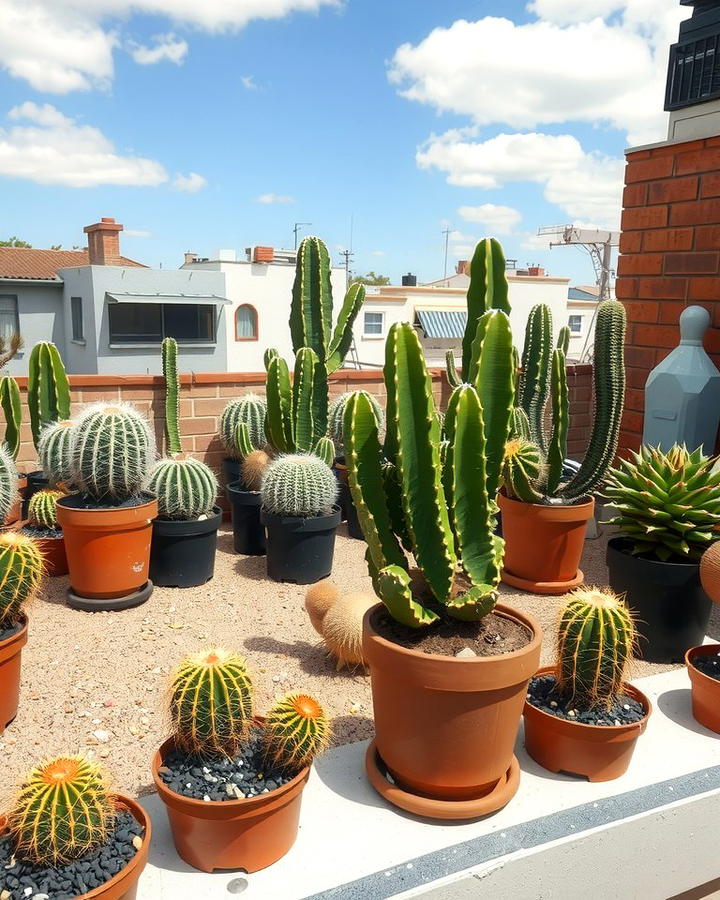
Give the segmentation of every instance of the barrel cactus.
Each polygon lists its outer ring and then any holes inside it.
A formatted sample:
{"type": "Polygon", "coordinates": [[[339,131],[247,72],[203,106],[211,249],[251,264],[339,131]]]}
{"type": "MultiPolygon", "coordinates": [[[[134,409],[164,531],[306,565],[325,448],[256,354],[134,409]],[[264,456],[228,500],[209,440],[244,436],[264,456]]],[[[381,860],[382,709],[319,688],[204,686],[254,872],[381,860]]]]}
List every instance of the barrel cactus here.
{"type": "Polygon", "coordinates": [[[508,496],[512,499],[533,503],[537,503],[542,500],[542,496],[533,486],[541,479],[542,457],[538,447],[530,441],[520,438],[512,438],[506,445],[503,466],[503,482],[508,496]]]}
{"type": "Polygon", "coordinates": [[[148,491],[157,497],[159,514],[163,518],[179,520],[193,520],[211,514],[215,505],[218,489],[218,483],[213,471],[204,463],[194,458],[180,459],[164,458],[155,463],[150,472],[145,486],[148,491]]]}
{"type": "Polygon", "coordinates": [[[560,692],[589,707],[611,707],[625,680],[628,663],[632,656],[635,640],[635,629],[632,616],[625,603],[611,591],[594,588],[579,588],[572,592],[561,614],[557,639],[557,684],[560,692]]]}
{"type": "Polygon", "coordinates": [[[38,455],[39,463],[44,473],[48,478],[51,484],[57,485],[62,484],[71,485],[73,476],[71,449],[71,438],[73,422],[69,420],[63,420],[44,427],[40,435],[38,443],[38,455]]]}
{"type": "Polygon", "coordinates": [[[287,454],[279,457],[267,468],[261,484],[261,498],[262,506],[268,513],[279,516],[296,516],[306,518],[327,514],[331,511],[337,497],[338,483],[331,469],[319,458],[311,454],[287,454]]]}
{"type": "MultiPolygon", "coordinates": [[[[343,434],[345,409],[349,400],[356,392],[346,392],[337,397],[330,406],[328,416],[328,433],[334,444],[337,456],[344,456],[344,445],[343,434]]],[[[367,392],[363,391],[371,405],[377,421],[379,430],[384,429],[384,416],[382,408],[376,398],[367,392]]]]}
{"type": "Polygon", "coordinates": [[[13,377],[5,375],[0,378],[0,404],[2,408],[5,420],[5,427],[4,442],[13,458],[17,459],[20,446],[20,431],[22,416],[20,390],[17,382],[13,377]]]}
{"type": "Polygon", "coordinates": [[[263,448],[266,444],[265,431],[265,422],[267,407],[265,399],[255,394],[247,394],[240,398],[233,400],[225,407],[220,420],[220,437],[227,451],[235,458],[242,458],[249,452],[263,448]],[[242,423],[246,426],[250,446],[245,453],[238,441],[238,428],[242,423]]]}
{"type": "Polygon", "coordinates": [[[6,520],[10,512],[17,501],[18,497],[18,474],[14,459],[11,453],[5,445],[0,444],[0,524],[6,520]]]}
{"type": "Polygon", "coordinates": [[[72,862],[104,844],[108,839],[115,820],[115,806],[100,766],[80,756],[66,756],[50,760],[33,769],[21,786],[14,804],[7,817],[7,828],[16,855],[19,859],[50,867],[72,862]]]}
{"type": "Polygon", "coordinates": [[[72,483],[83,493],[97,500],[122,499],[136,495],[141,491],[155,454],[154,440],[147,419],[130,404],[99,404],[90,405],[75,421],[71,433],[71,453],[72,483]]]}
{"type": "Polygon", "coordinates": [[[42,341],[34,346],[29,359],[28,390],[27,398],[33,442],[37,450],[40,433],[45,425],[70,418],[70,390],[67,375],[59,351],[53,343],[42,341]]]}
{"type": "Polygon", "coordinates": [[[0,630],[15,626],[20,618],[25,605],[35,594],[39,586],[44,570],[43,556],[36,542],[28,536],[13,532],[0,533],[0,630]]]}
{"type": "Polygon", "coordinates": [[[240,655],[218,648],[193,654],[184,659],[172,680],[169,704],[174,740],[179,749],[191,754],[232,757],[236,754],[251,728],[253,715],[252,686],[244,659],[240,655]]]}
{"type": "Polygon", "coordinates": [[[299,771],[312,763],[313,759],[327,747],[329,741],[330,729],[329,721],[322,707],[316,699],[310,695],[298,693],[291,693],[275,702],[267,714],[264,725],[264,740],[267,753],[273,763],[286,767],[294,771],[299,771]]]}
{"type": "Polygon", "coordinates": [[[50,489],[44,489],[33,494],[28,505],[28,521],[30,525],[40,529],[55,530],[59,528],[56,509],[58,499],[64,496],[62,491],[50,489]]]}
{"type": "Polygon", "coordinates": [[[263,450],[255,450],[246,456],[241,463],[240,470],[241,480],[245,488],[250,491],[259,491],[266,470],[272,460],[269,454],[263,450]]]}

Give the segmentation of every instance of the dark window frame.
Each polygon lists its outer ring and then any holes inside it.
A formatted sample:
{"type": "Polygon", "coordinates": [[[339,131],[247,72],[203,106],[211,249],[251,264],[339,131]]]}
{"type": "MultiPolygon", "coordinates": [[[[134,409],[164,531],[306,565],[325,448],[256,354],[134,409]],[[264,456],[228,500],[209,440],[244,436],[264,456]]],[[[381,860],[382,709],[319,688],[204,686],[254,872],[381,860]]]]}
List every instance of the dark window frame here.
{"type": "Polygon", "coordinates": [[[14,305],[14,324],[8,332],[6,336],[9,336],[14,333],[20,333],[19,310],[19,299],[17,294],[13,294],[2,292],[0,292],[0,301],[5,300],[12,300],[14,305]]]}
{"type": "Polygon", "coordinates": [[[83,299],[81,296],[71,296],[70,300],[71,304],[71,322],[72,340],[81,342],[85,342],[84,327],[84,322],[83,299]]]}
{"type": "Polygon", "coordinates": [[[108,315],[109,341],[111,345],[154,344],[160,345],[165,336],[174,336],[178,343],[188,345],[217,344],[217,325],[214,304],[208,304],[123,303],[109,304],[108,315]],[[159,309],[160,317],[159,321],[160,329],[159,334],[148,333],[144,334],[132,334],[113,330],[113,315],[115,310],[123,307],[138,307],[151,314],[159,309]],[[172,334],[166,325],[166,318],[168,311],[168,307],[180,307],[185,311],[189,308],[196,310],[198,337],[192,338],[182,337],[172,334]],[[210,334],[201,335],[201,310],[208,307],[213,311],[209,319],[210,327],[210,334]]]}

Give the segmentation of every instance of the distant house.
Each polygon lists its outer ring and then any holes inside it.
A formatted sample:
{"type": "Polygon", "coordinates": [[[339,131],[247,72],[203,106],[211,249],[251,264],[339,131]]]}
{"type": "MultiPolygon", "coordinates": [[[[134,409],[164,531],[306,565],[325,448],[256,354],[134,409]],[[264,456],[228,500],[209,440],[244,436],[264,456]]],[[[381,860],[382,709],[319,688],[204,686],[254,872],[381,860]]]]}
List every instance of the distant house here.
{"type": "Polygon", "coordinates": [[[58,346],[69,374],[156,374],[161,371],[160,344],[164,336],[174,336],[181,345],[183,369],[195,371],[227,371],[227,349],[225,315],[225,281],[222,273],[153,269],[120,255],[119,235],[124,227],[109,217],[86,227],[88,249],[74,251],[0,247],[0,333],[8,334],[19,329],[26,347],[7,367],[11,374],[27,374],[29,351],[38,340],[51,340],[58,346]]]}
{"type": "Polygon", "coordinates": [[[593,348],[595,321],[595,314],[598,306],[599,288],[595,285],[584,285],[570,288],[568,292],[567,315],[567,323],[570,329],[571,335],[568,357],[574,360],[586,360],[591,357],[593,348]]]}

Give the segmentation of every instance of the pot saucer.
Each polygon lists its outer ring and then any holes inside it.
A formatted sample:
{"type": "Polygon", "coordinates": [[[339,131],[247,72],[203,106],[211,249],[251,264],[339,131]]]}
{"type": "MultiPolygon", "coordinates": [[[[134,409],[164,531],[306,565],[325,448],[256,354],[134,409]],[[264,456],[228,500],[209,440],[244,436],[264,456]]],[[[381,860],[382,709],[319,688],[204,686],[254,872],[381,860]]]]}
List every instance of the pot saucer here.
{"type": "Polygon", "coordinates": [[[118,611],[137,606],[145,602],[152,594],[154,586],[152,581],[148,580],[142,588],[126,596],[114,598],[87,598],[74,593],[70,586],[67,590],[67,603],[70,608],[89,612],[106,611],[118,611]]]}
{"type": "Polygon", "coordinates": [[[512,574],[503,568],[501,574],[501,578],[502,582],[508,585],[530,593],[549,595],[562,595],[584,583],[584,573],[578,569],[577,574],[575,578],[567,581],[557,582],[537,582],[519,577],[512,574]]]}
{"type": "Polygon", "coordinates": [[[410,793],[388,779],[387,769],[377,750],[374,739],[368,747],[365,758],[366,771],[372,787],[388,802],[412,814],[428,818],[447,820],[465,820],[476,819],[498,811],[509,802],[518,790],[520,777],[520,770],[517,758],[513,756],[509,769],[490,792],[480,797],[464,800],[443,800],[410,793]]]}

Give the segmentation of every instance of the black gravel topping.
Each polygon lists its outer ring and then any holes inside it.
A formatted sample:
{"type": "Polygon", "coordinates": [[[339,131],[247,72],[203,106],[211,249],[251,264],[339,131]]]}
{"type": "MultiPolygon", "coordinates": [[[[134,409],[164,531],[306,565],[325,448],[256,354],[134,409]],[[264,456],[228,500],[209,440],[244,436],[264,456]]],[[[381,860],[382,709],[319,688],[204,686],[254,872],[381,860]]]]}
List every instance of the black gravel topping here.
{"type": "Polygon", "coordinates": [[[575,701],[557,692],[555,676],[551,675],[542,675],[531,680],[528,689],[527,699],[530,704],[545,712],[564,720],[599,726],[612,726],[634,724],[643,719],[646,713],[641,703],[626,694],[619,694],[609,711],[603,708],[584,709],[575,701]]]}
{"type": "Polygon", "coordinates": [[[720,681],[720,654],[713,656],[709,655],[697,656],[690,661],[695,669],[715,680],[720,681]]]}
{"type": "Polygon", "coordinates": [[[18,623],[12,626],[5,629],[0,629],[0,643],[5,640],[9,639],[18,633],[22,628],[22,622],[18,622],[18,623]]]}
{"type": "Polygon", "coordinates": [[[64,497],[59,501],[60,505],[74,509],[99,510],[125,508],[133,508],[147,503],[154,498],[153,495],[145,493],[124,498],[104,497],[100,500],[91,496],[77,493],[64,497]]]}
{"type": "Polygon", "coordinates": [[[283,767],[274,766],[267,760],[261,740],[262,730],[256,727],[251,733],[242,750],[232,759],[221,757],[202,757],[184,754],[177,750],[172,751],[164,760],[164,764],[159,770],[159,775],[170,789],[176,793],[193,799],[209,801],[227,801],[248,798],[275,790],[291,781],[298,774],[283,767]]]}
{"type": "Polygon", "coordinates": [[[15,861],[11,839],[7,836],[0,838],[0,892],[9,890],[10,900],[70,900],[101,886],[121,871],[137,852],[133,839],[143,835],[143,828],[128,811],[121,811],[117,814],[114,832],[102,847],[73,862],[55,867],[46,867],[27,862],[15,861]]]}
{"type": "Polygon", "coordinates": [[[58,539],[63,537],[63,533],[61,528],[49,529],[32,525],[26,525],[21,528],[21,533],[35,539],[58,539]]]}

